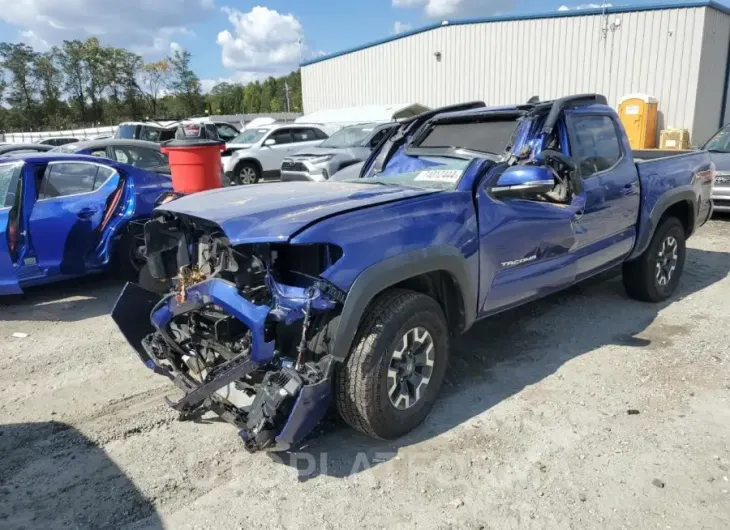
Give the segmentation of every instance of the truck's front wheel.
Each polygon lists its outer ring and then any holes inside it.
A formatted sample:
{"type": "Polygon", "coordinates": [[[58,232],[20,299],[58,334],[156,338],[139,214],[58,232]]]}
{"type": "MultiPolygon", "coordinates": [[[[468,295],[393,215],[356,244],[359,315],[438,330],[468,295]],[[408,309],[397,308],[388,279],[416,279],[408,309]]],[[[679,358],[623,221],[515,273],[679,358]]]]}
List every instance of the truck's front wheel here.
{"type": "Polygon", "coordinates": [[[362,319],[349,356],[335,373],[336,404],[340,414],[349,425],[374,438],[392,439],[402,436],[420,424],[430,412],[442,386],[448,360],[449,338],[446,321],[441,307],[431,297],[415,292],[396,289],[381,294],[372,302],[362,319]]]}
{"type": "Polygon", "coordinates": [[[628,295],[635,299],[648,302],[659,302],[664,301],[671,297],[677,289],[684,266],[686,254],[686,239],[685,230],[681,222],[675,217],[667,217],[658,227],[646,251],[637,259],[623,264],[623,282],[628,295]]]}

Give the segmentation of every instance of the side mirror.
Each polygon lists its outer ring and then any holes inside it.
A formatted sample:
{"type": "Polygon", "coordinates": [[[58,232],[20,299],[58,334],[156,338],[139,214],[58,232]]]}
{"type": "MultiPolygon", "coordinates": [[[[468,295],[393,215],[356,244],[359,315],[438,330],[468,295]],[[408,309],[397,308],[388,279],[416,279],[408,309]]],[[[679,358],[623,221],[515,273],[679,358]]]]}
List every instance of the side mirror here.
{"type": "Polygon", "coordinates": [[[270,139],[265,140],[263,145],[266,146],[271,146],[276,144],[276,142],[274,139],[268,138],[270,139]]]}
{"type": "Polygon", "coordinates": [[[555,186],[555,181],[553,175],[549,169],[543,166],[512,166],[505,170],[499,178],[495,186],[488,190],[493,196],[501,198],[508,198],[533,197],[537,195],[547,193],[553,190],[555,186]]]}

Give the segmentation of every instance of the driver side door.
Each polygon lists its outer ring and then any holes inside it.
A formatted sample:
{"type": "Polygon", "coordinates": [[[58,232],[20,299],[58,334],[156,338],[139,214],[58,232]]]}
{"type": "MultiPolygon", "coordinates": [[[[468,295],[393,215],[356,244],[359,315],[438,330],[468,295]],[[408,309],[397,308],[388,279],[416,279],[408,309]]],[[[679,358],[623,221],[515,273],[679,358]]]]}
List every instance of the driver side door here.
{"type": "Polygon", "coordinates": [[[583,196],[575,196],[570,204],[559,204],[547,202],[535,197],[496,198],[490,191],[499,175],[495,174],[484,179],[477,191],[480,249],[480,288],[478,317],[487,316],[561,289],[574,283],[577,271],[574,253],[578,239],[576,232],[575,218],[585,206],[583,196]]]}
{"type": "Polygon", "coordinates": [[[578,267],[577,280],[582,279],[610,266],[630,253],[634,245],[640,205],[640,185],[630,146],[621,133],[615,115],[599,114],[586,109],[578,109],[565,113],[572,157],[578,168],[585,198],[585,206],[576,218],[578,267]]]}
{"type": "Polygon", "coordinates": [[[281,164],[284,158],[293,152],[298,148],[297,144],[293,143],[292,128],[282,128],[274,131],[263,141],[258,157],[264,173],[263,178],[279,175],[281,164]],[[270,140],[275,142],[271,145],[264,145],[270,140]]]}

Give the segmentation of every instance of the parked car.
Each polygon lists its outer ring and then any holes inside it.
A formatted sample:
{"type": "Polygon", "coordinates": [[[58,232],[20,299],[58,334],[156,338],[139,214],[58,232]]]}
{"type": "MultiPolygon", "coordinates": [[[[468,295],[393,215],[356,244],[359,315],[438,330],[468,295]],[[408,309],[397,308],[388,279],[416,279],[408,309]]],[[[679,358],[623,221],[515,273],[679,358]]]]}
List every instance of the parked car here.
{"type": "Polygon", "coordinates": [[[64,145],[54,148],[53,152],[73,153],[89,155],[109,158],[118,162],[131,165],[138,168],[169,175],[170,171],[169,162],[167,156],[161,152],[161,144],[139,140],[127,140],[112,138],[102,140],[88,141],[64,145]]]}
{"type": "Polygon", "coordinates": [[[284,158],[306,147],[314,147],[329,137],[327,127],[319,125],[291,124],[273,124],[245,130],[236,138],[226,145],[226,149],[222,154],[224,173],[227,181],[234,185],[254,184],[263,179],[279,178],[282,163],[284,158]]]}
{"type": "Polygon", "coordinates": [[[317,146],[308,147],[283,160],[281,168],[281,181],[312,181],[321,182],[328,179],[342,169],[362,161],[375,149],[391,129],[397,127],[397,123],[366,123],[341,129],[317,146]]]}
{"type": "Polygon", "coordinates": [[[282,449],[299,442],[320,421],[332,400],[347,423],[373,438],[394,439],[410,431],[426,418],[441,389],[450,353],[450,338],[469,329],[477,321],[568,287],[620,264],[628,296],[646,302],[665,302],[676,292],[685,264],[687,238],[710,217],[714,168],[707,151],[636,163],[619,118],[601,95],[585,95],[490,110],[478,102],[429,112],[403,122],[368,158],[356,180],[316,184],[296,182],[217,190],[181,198],[159,207],[146,227],[147,266],[154,278],[174,283],[170,291],[161,296],[128,283],[112,313],[116,323],[148,367],[174,381],[186,394],[171,406],[185,416],[212,410],[238,428],[248,450],[282,449]]]}
{"type": "Polygon", "coordinates": [[[206,121],[197,119],[179,121],[158,123],[159,122],[126,122],[119,125],[115,133],[114,137],[118,139],[129,139],[149,141],[153,142],[160,143],[173,139],[181,123],[189,122],[206,128],[208,137],[228,141],[236,137],[239,133],[238,129],[234,126],[225,122],[218,122],[206,121]]]}
{"type": "Polygon", "coordinates": [[[230,142],[240,134],[240,129],[235,125],[228,122],[216,121],[211,120],[209,117],[198,117],[194,118],[187,120],[197,124],[202,124],[215,127],[218,137],[225,142],[230,142]]]}
{"type": "Polygon", "coordinates": [[[60,137],[51,137],[42,139],[38,141],[38,144],[43,145],[48,145],[54,147],[76,142],[80,141],[80,139],[75,137],[64,137],[58,136],[60,137]]]}
{"type": "Polygon", "coordinates": [[[0,156],[5,156],[13,154],[40,153],[49,151],[54,148],[52,145],[32,144],[18,143],[20,144],[8,144],[0,145],[0,156]]]}
{"type": "Polygon", "coordinates": [[[725,213],[730,211],[730,124],[722,128],[701,148],[708,151],[717,171],[712,197],[715,211],[725,213]]]}
{"type": "Polygon", "coordinates": [[[141,221],[148,219],[158,197],[172,188],[170,178],[104,158],[56,153],[22,155],[0,159],[0,295],[19,294],[29,286],[44,284],[106,270],[117,263],[125,274],[136,276],[144,262],[141,252],[145,242],[140,237],[141,221]]]}

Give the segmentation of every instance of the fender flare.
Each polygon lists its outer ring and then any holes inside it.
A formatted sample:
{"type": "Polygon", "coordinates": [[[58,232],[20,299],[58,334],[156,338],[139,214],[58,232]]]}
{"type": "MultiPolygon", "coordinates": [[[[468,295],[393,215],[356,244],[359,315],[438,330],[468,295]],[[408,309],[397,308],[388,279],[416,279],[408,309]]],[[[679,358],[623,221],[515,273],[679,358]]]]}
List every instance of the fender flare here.
{"type": "Polygon", "coordinates": [[[455,247],[443,245],[406,252],[386,259],[367,268],[357,277],[347,295],[340,317],[332,321],[330,332],[334,339],[332,353],[336,361],[344,361],[349,354],[354,338],[367,307],[376,296],[388,288],[410,278],[431,272],[444,271],[451,274],[460,291],[464,305],[464,332],[472,325],[475,319],[478,287],[472,279],[463,254],[455,247]]]}
{"type": "Polygon", "coordinates": [[[697,196],[695,190],[690,186],[682,186],[666,192],[656,202],[651,212],[648,220],[646,229],[641,233],[632,253],[626,260],[629,261],[637,258],[645,252],[649,245],[660,220],[668,209],[678,203],[687,202],[691,205],[692,211],[691,219],[688,219],[689,225],[689,231],[688,238],[694,230],[695,220],[697,216],[697,196]]]}

